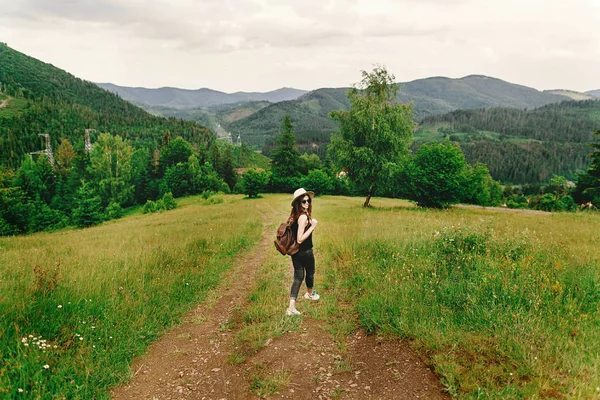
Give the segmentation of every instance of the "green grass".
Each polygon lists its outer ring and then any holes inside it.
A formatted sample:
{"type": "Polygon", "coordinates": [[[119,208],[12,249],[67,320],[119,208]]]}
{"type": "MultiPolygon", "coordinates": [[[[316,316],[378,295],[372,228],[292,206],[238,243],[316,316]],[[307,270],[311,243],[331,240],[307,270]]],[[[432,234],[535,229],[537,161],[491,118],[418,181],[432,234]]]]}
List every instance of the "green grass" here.
{"type": "Polygon", "coordinates": [[[336,296],[339,304],[351,304],[361,326],[368,331],[400,336],[410,341],[414,347],[429,354],[433,365],[449,392],[459,398],[545,398],[553,396],[592,398],[598,395],[600,356],[600,281],[599,214],[526,215],[465,210],[431,211],[419,210],[402,201],[375,199],[375,209],[360,209],[360,199],[348,200],[327,198],[315,203],[315,209],[320,211],[319,249],[324,258],[328,285],[333,289],[324,296],[336,296]]]}
{"type": "Polygon", "coordinates": [[[262,230],[260,220],[256,220],[256,204],[240,203],[241,196],[227,196],[226,203],[207,206],[201,197],[180,200],[178,209],[158,214],[136,215],[87,229],[0,239],[0,308],[3,317],[0,323],[0,349],[3,362],[0,366],[0,398],[108,398],[107,391],[114,385],[129,378],[129,363],[168,328],[179,321],[180,316],[198,303],[218,284],[238,253],[256,244],[262,230]]]}
{"type": "MultiPolygon", "coordinates": [[[[527,398],[597,398],[600,385],[600,250],[600,215],[595,213],[532,215],[464,209],[422,210],[405,201],[374,198],[371,210],[360,207],[364,199],[328,196],[315,198],[314,215],[320,222],[314,238],[317,265],[316,288],[322,296],[318,304],[298,304],[303,316],[292,318],[284,316],[291,279],[290,259],[269,251],[257,274],[246,304],[221,328],[235,333],[236,352],[228,357],[231,364],[245,363],[272,338],[300,329],[305,318],[316,320],[332,334],[341,355],[340,371],[348,370],[346,336],[360,327],[372,333],[401,337],[425,355],[449,392],[456,398],[516,399],[527,398]]],[[[238,252],[257,242],[261,231],[257,211],[264,213],[273,232],[289,211],[289,195],[263,195],[262,199],[241,201],[241,196],[223,196],[224,204],[207,205],[200,197],[180,200],[178,209],[160,214],[134,215],[93,228],[0,239],[0,304],[3,317],[0,327],[0,341],[4,363],[0,367],[0,389],[4,398],[18,397],[17,388],[25,389],[29,397],[105,398],[108,388],[128,378],[130,361],[206,294],[206,289],[216,286],[238,252]],[[51,347],[43,352],[39,336],[51,347]]],[[[259,396],[267,396],[287,387],[288,372],[258,366],[250,389],[259,396]]]]}

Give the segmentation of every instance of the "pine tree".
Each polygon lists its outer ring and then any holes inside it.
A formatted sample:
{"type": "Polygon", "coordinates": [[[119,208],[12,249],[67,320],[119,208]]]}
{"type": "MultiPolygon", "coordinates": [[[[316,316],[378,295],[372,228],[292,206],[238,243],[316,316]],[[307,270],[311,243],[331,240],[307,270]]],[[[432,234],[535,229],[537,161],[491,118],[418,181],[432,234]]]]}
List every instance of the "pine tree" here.
{"type": "Polygon", "coordinates": [[[292,123],[289,115],[285,115],[280,133],[276,139],[277,146],[273,151],[271,155],[271,173],[272,171],[271,184],[272,188],[276,191],[291,192],[297,188],[299,175],[300,157],[299,153],[295,147],[295,136],[292,123]]]}

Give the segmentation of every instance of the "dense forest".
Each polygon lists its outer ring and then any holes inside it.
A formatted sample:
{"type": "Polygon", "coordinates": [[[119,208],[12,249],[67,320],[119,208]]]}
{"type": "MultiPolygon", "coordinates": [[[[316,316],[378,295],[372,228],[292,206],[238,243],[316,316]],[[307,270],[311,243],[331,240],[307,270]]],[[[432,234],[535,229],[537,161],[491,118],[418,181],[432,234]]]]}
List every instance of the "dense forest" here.
{"type": "Polygon", "coordinates": [[[600,100],[588,100],[584,101],[568,101],[548,105],[532,110],[521,110],[505,108],[499,108],[468,110],[459,110],[443,115],[430,116],[422,120],[414,136],[423,141],[447,138],[459,143],[470,163],[481,162],[487,164],[493,177],[504,182],[517,184],[546,182],[553,175],[561,175],[574,180],[578,172],[584,171],[590,166],[590,148],[588,144],[594,140],[593,133],[600,125],[600,100]]]}
{"type": "Polygon", "coordinates": [[[153,148],[160,144],[161,138],[168,130],[172,137],[179,136],[199,147],[207,149],[215,138],[208,129],[191,121],[168,119],[154,116],[91,83],[77,78],[66,72],[13,50],[4,44],[0,44],[0,87],[5,96],[20,101],[20,109],[14,110],[6,119],[4,110],[0,110],[0,165],[16,168],[21,164],[23,154],[44,149],[39,134],[49,134],[53,148],[57,148],[61,139],[67,139],[76,147],[83,147],[84,129],[93,129],[97,132],[108,132],[137,143],[137,145],[153,148]]]}
{"type": "Polygon", "coordinates": [[[160,205],[147,208],[154,210],[173,203],[170,199],[191,194],[233,190],[238,178],[233,168],[254,165],[268,166],[268,160],[252,151],[246,146],[233,146],[224,142],[217,142],[214,134],[205,127],[192,121],[154,116],[89,82],[76,78],[64,71],[20,53],[0,43],[0,216],[0,234],[4,235],[60,228],[68,225],[87,226],[121,215],[124,207],[156,202],[160,205]]]}

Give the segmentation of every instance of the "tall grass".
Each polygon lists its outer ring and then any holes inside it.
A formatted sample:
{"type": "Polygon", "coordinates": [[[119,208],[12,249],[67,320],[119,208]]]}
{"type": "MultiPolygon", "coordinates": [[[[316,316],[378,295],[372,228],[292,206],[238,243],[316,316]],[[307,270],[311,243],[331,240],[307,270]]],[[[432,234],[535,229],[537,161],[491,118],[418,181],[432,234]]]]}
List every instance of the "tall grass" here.
{"type": "Polygon", "coordinates": [[[167,328],[177,322],[183,313],[205,298],[208,292],[218,284],[238,253],[256,244],[262,230],[262,223],[254,203],[242,200],[240,196],[228,196],[224,204],[210,205],[199,197],[181,200],[178,209],[159,214],[137,215],[91,228],[0,239],[0,353],[3,361],[0,365],[0,398],[106,398],[109,387],[128,378],[130,361],[167,328]]]}
{"type": "Polygon", "coordinates": [[[376,200],[376,209],[361,209],[359,199],[326,198],[319,203],[322,224],[319,234],[322,254],[329,270],[326,283],[342,303],[352,304],[358,323],[368,331],[397,335],[411,341],[414,346],[428,352],[433,366],[441,376],[450,393],[461,398],[595,398],[600,395],[600,280],[599,260],[600,216],[592,214],[525,215],[467,210],[427,211],[417,209],[402,201],[376,200]]]}

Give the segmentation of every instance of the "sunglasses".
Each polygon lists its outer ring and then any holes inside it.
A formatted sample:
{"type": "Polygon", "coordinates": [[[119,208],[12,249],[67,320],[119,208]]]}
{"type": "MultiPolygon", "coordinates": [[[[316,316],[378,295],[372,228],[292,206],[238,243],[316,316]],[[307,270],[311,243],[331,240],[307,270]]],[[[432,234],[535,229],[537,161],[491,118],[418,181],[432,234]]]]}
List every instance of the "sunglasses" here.
{"type": "Polygon", "coordinates": [[[306,203],[310,204],[311,202],[311,200],[309,199],[305,199],[301,201],[303,204],[307,204],[306,203]]]}

